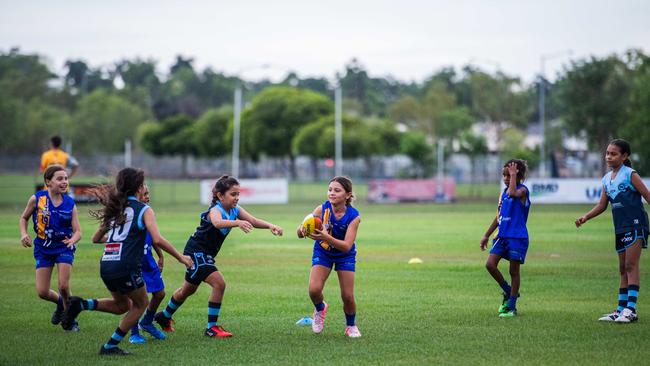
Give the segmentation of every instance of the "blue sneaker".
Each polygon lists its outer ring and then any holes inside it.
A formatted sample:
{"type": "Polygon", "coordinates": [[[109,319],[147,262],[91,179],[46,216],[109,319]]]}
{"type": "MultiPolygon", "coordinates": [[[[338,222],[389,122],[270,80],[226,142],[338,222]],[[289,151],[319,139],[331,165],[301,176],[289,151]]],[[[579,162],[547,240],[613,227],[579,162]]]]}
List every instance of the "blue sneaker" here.
{"type": "Polygon", "coordinates": [[[129,342],[133,344],[143,344],[147,342],[146,338],[139,334],[132,334],[129,338],[129,342]]]}
{"type": "Polygon", "coordinates": [[[166,339],[166,335],[160,330],[156,328],[153,324],[145,324],[139,323],[139,327],[140,329],[145,331],[155,338],[156,339],[162,340],[166,339]]]}

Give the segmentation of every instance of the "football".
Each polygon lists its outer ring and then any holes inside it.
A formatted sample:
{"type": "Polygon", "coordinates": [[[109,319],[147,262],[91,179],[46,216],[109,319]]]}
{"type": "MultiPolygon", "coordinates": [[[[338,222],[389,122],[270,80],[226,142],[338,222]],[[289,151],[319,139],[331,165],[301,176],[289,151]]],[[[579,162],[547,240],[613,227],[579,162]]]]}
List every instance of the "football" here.
{"type": "Polygon", "coordinates": [[[320,218],[318,217],[313,216],[312,214],[308,214],[304,219],[302,223],[305,233],[305,235],[309,235],[313,233],[315,229],[322,230],[322,222],[320,218]]]}

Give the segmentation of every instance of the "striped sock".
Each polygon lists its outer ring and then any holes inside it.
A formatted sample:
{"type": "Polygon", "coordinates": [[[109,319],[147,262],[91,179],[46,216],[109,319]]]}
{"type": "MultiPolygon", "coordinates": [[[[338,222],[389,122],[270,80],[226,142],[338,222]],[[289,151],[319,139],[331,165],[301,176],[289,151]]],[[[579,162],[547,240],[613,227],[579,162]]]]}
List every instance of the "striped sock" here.
{"type": "Polygon", "coordinates": [[[81,303],[83,311],[84,310],[95,310],[97,306],[98,300],[96,299],[86,299],[88,300],[83,300],[81,303]]]}
{"type": "Polygon", "coordinates": [[[146,324],[144,325],[152,324],[156,312],[153,310],[147,309],[145,313],[145,314],[140,321],[140,324],[146,324]]]}
{"type": "Polygon", "coordinates": [[[627,296],[628,296],[626,308],[627,308],[635,312],[636,312],[636,306],[638,295],[639,289],[639,285],[628,285],[628,291],[627,296]]]}
{"type": "Polygon", "coordinates": [[[217,325],[219,315],[221,306],[221,303],[212,302],[208,302],[208,316],[207,329],[210,329],[212,326],[217,325]]]}
{"type": "Polygon", "coordinates": [[[622,312],[627,305],[628,301],[628,288],[619,288],[618,305],[617,310],[618,312],[622,312]]]}
{"type": "Polygon", "coordinates": [[[104,346],[105,350],[106,349],[116,348],[121,340],[125,337],[126,333],[126,332],[123,331],[118,327],[113,334],[109,340],[104,346]]]}
{"type": "Polygon", "coordinates": [[[175,300],[173,296],[172,296],[168,304],[163,312],[163,315],[167,318],[171,319],[176,310],[183,304],[183,302],[179,302],[175,300]]]}
{"type": "Polygon", "coordinates": [[[353,326],[355,325],[356,313],[352,314],[349,314],[345,313],[346,323],[347,326],[353,326]]]}

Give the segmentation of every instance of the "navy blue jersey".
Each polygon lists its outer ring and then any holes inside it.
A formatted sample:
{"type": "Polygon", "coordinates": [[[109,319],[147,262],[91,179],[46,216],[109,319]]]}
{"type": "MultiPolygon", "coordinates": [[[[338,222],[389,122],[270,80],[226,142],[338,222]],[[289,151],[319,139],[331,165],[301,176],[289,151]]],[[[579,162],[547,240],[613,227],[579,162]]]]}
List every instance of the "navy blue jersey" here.
{"type": "Polygon", "coordinates": [[[602,179],[603,188],[607,195],[608,200],[611,204],[615,233],[618,234],[638,229],[643,229],[648,231],[648,216],[644,208],[641,195],[634,187],[631,182],[631,176],[636,171],[629,167],[622,165],[614,179],[612,179],[612,171],[608,172],[602,179]]]}
{"type": "Polygon", "coordinates": [[[67,246],[61,241],[72,236],[72,215],[75,205],[75,201],[66,194],[62,194],[62,203],[58,206],[54,206],[47,190],[43,190],[35,193],[36,201],[36,207],[32,215],[32,218],[36,235],[34,240],[34,244],[47,249],[55,250],[67,246]]]}
{"type": "MultiPolygon", "coordinates": [[[[323,229],[335,238],[340,240],[344,240],[346,235],[349,224],[355,219],[360,216],[358,210],[351,206],[347,206],[346,211],[342,217],[337,220],[330,202],[326,200],[322,205],[321,219],[323,224],[323,229]]],[[[337,249],[327,242],[316,240],[313,247],[326,250],[331,256],[343,256],[356,254],[356,241],[352,246],[349,252],[343,252],[337,249]]]]}
{"type": "Polygon", "coordinates": [[[520,197],[510,197],[508,193],[508,188],[504,189],[499,201],[497,216],[498,220],[498,231],[495,237],[504,238],[528,238],[528,234],[526,224],[530,207],[529,190],[525,185],[519,184],[515,189],[525,188],[525,199],[523,203],[520,197]]]}
{"type": "Polygon", "coordinates": [[[129,197],[124,211],[125,221],[122,225],[116,225],[113,221],[107,234],[107,242],[105,246],[104,254],[101,260],[100,269],[101,277],[107,279],[118,278],[132,273],[141,271],[141,267],[147,231],[143,221],[143,214],[150,207],[139,201],[134,197],[129,197]]]}
{"type": "Polygon", "coordinates": [[[184,255],[189,255],[198,252],[202,252],[215,258],[231,229],[232,228],[216,228],[212,223],[209,217],[210,210],[219,210],[222,219],[227,220],[236,220],[239,215],[239,206],[230,209],[228,212],[224,209],[219,201],[200,215],[200,224],[190,238],[189,238],[184,250],[184,255]]]}

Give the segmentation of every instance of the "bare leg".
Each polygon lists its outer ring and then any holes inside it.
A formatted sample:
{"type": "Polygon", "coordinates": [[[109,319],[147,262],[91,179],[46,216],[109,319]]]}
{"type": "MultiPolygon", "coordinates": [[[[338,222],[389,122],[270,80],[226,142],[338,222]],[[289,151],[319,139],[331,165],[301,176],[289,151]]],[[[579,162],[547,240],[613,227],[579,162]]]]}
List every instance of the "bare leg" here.
{"type": "Polygon", "coordinates": [[[324,301],[323,292],[324,285],[331,272],[331,268],[319,265],[316,265],[311,267],[309,282],[309,295],[311,299],[313,304],[319,304],[324,301]]]}

